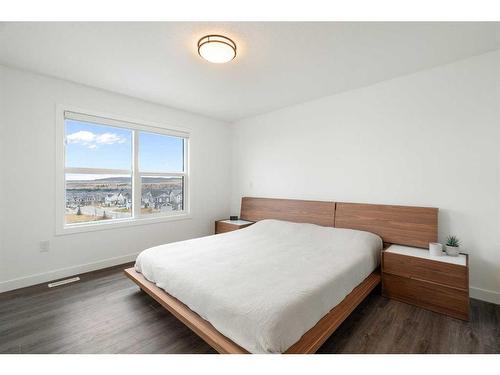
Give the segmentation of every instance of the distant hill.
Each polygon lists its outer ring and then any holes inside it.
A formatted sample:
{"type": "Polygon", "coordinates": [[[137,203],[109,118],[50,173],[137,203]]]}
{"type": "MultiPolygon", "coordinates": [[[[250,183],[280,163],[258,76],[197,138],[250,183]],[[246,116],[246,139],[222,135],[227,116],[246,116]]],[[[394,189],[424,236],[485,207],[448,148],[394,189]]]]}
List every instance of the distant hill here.
{"type": "MultiPolygon", "coordinates": [[[[106,177],[108,178],[103,178],[91,180],[71,180],[67,183],[76,184],[92,184],[90,183],[99,184],[123,184],[130,183],[131,179],[128,177],[106,177]]],[[[141,180],[145,183],[156,183],[167,182],[170,180],[177,179],[178,177],[165,178],[163,177],[145,177],[141,180]]]]}

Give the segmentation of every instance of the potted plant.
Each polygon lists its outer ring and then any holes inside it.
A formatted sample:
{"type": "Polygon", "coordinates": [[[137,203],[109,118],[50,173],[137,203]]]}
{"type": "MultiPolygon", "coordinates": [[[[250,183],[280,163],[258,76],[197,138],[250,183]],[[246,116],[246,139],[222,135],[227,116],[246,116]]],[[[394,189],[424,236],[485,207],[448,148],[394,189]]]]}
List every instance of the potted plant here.
{"type": "Polygon", "coordinates": [[[446,247],[446,251],[447,255],[452,256],[457,256],[459,255],[459,251],[460,241],[456,236],[452,235],[451,235],[447,237],[446,247]]]}

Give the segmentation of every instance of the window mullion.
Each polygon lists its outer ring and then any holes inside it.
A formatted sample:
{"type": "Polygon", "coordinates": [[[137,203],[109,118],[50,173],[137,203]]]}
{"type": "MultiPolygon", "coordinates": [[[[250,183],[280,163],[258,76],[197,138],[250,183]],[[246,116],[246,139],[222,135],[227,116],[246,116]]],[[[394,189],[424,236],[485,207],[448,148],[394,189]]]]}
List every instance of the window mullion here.
{"type": "MultiPolygon", "coordinates": [[[[178,216],[189,214],[189,176],[188,159],[189,131],[175,130],[140,124],[133,121],[117,120],[107,116],[85,114],[77,110],[67,110],[58,106],[58,127],[57,136],[59,141],[57,171],[57,180],[61,182],[57,187],[57,195],[63,197],[57,204],[56,220],[58,227],[58,233],[64,233],[67,229],[72,231],[78,228],[108,225],[112,222],[120,223],[158,219],[164,216],[178,216]],[[69,151],[68,144],[75,143],[95,149],[103,149],[102,158],[114,157],[115,151],[114,141],[107,141],[116,130],[112,129],[107,133],[103,133],[106,126],[116,128],[117,135],[127,142],[125,154],[116,152],[116,157],[131,157],[131,164],[122,169],[82,167],[66,167],[66,156],[75,146],[69,151]],[[80,127],[88,130],[93,140],[91,144],[77,134],[77,127],[66,142],[67,133],[70,125],[66,120],[81,122],[80,127]],[[155,172],[140,171],[141,160],[143,169],[158,170],[155,172]],[[179,157],[183,158],[183,169],[179,168],[179,157]],[[141,145],[144,153],[139,159],[141,145]],[[166,171],[158,172],[167,169],[177,170],[170,172],[166,171]],[[178,142],[182,141],[182,150],[178,142]],[[161,159],[169,157],[167,161],[161,159]]],[[[82,161],[73,165],[88,165],[82,161]]],[[[112,163],[108,166],[123,167],[112,163]]],[[[96,163],[106,166],[104,158],[102,163],[96,163]]]]}
{"type": "Polygon", "coordinates": [[[139,172],[141,171],[137,172],[141,177],[173,177],[171,176],[179,177],[183,177],[187,174],[184,172],[139,172]]]}
{"type": "Polygon", "coordinates": [[[122,169],[117,169],[95,168],[84,168],[66,167],[64,171],[66,172],[64,173],[77,174],[107,174],[124,175],[128,175],[132,172],[130,170],[122,169]]]}
{"type": "Polygon", "coordinates": [[[141,177],[139,171],[139,133],[137,130],[133,130],[132,136],[133,138],[133,143],[132,168],[133,200],[132,208],[133,218],[140,218],[141,204],[141,177]]]}

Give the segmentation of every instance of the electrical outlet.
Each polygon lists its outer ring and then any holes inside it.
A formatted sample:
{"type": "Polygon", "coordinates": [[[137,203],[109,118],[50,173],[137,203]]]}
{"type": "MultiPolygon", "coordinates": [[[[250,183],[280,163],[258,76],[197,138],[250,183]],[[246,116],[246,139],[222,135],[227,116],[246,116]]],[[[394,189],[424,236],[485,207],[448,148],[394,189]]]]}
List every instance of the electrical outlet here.
{"type": "Polygon", "coordinates": [[[48,240],[44,240],[39,242],[39,248],[40,252],[49,252],[50,250],[50,241],[48,240]]]}

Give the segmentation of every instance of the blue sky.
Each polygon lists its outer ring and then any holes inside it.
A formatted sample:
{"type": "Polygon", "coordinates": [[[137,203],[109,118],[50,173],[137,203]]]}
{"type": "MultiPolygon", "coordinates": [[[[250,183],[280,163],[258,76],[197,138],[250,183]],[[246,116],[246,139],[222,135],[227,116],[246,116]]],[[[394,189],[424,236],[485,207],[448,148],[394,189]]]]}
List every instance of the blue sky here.
{"type": "MultiPolygon", "coordinates": [[[[125,129],[114,127],[98,125],[86,122],[73,120],[65,120],[66,132],[66,167],[83,168],[126,169],[131,169],[132,161],[132,131],[125,129]]],[[[183,140],[180,138],[151,133],[139,132],[139,166],[141,171],[150,172],[179,172],[183,170],[183,140]]]]}

